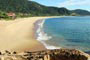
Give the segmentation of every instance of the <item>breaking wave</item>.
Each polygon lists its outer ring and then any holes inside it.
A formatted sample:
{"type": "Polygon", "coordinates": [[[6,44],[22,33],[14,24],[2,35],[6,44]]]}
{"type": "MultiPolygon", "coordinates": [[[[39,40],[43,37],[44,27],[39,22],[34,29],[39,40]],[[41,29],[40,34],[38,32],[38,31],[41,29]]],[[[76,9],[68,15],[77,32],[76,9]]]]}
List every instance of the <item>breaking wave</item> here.
{"type": "Polygon", "coordinates": [[[47,49],[60,49],[60,47],[53,46],[46,43],[45,41],[50,40],[52,37],[45,33],[43,29],[43,26],[46,19],[43,20],[43,19],[39,20],[35,23],[35,31],[36,39],[42,43],[47,49]]]}

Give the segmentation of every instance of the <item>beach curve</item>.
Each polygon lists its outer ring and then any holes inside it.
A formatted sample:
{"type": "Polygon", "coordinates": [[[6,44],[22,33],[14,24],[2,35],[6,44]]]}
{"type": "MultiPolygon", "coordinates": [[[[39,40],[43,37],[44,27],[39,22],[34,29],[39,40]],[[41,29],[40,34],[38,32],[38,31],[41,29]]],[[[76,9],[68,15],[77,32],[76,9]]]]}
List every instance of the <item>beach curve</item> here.
{"type": "Polygon", "coordinates": [[[0,50],[3,51],[7,50],[12,51],[22,52],[25,51],[32,51],[45,50],[46,49],[45,46],[35,39],[34,32],[34,24],[37,20],[41,19],[50,18],[48,17],[29,17],[27,18],[19,18],[15,20],[11,21],[13,20],[7,21],[1,20],[0,23],[0,50]]]}

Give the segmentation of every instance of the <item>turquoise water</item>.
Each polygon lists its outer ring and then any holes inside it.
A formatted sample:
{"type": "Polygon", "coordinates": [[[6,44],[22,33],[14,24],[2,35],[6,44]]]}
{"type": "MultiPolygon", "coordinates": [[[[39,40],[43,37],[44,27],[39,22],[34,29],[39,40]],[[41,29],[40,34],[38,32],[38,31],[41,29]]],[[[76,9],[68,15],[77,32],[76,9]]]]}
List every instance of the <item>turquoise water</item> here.
{"type": "Polygon", "coordinates": [[[82,16],[83,17],[66,17],[56,18],[52,18],[46,19],[44,24],[43,29],[44,33],[48,34],[46,35],[53,37],[45,41],[47,43],[51,45],[52,45],[65,48],[72,48],[79,49],[85,51],[90,51],[90,17],[86,17],[82,16]]]}

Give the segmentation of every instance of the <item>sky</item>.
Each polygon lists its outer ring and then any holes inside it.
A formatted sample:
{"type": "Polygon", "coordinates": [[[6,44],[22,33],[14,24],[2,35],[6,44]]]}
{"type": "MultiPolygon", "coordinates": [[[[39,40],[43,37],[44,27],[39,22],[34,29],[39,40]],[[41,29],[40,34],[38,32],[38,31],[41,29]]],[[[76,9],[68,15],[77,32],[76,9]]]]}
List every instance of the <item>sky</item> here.
{"type": "Polygon", "coordinates": [[[90,11],[90,0],[33,0],[31,1],[35,1],[39,3],[44,5],[49,6],[62,7],[66,7],[66,8],[71,10],[78,9],[82,9],[90,11]]]}

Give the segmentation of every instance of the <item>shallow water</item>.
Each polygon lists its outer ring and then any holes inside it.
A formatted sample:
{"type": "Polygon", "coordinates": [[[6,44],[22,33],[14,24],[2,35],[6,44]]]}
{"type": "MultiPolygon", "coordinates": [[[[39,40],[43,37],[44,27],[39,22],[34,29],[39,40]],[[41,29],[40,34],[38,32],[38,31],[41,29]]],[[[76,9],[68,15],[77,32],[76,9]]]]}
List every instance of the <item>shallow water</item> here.
{"type": "Polygon", "coordinates": [[[48,37],[45,38],[49,37],[51,38],[48,38],[45,42],[50,45],[61,47],[66,48],[72,48],[79,49],[85,51],[90,51],[90,17],[88,16],[83,17],[85,16],[80,16],[78,17],[68,17],[54,18],[50,18],[45,20],[43,27],[43,29],[42,29],[44,33],[42,33],[48,37]]]}

